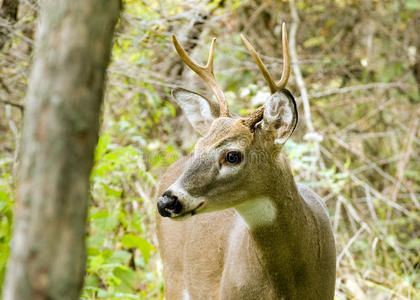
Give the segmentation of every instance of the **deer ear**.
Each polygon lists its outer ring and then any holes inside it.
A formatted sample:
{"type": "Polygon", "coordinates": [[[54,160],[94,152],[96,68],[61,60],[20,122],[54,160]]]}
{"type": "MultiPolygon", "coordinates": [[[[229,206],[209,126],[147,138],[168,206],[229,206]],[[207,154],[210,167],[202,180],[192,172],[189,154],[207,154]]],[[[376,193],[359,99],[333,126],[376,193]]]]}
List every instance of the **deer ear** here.
{"type": "Polygon", "coordinates": [[[172,89],[172,95],[177,104],[181,107],[190,123],[195,130],[202,136],[206,134],[212,123],[214,119],[218,117],[217,109],[214,103],[202,96],[198,94],[188,90],[180,88],[172,89]]]}
{"type": "Polygon", "coordinates": [[[285,89],[281,89],[269,97],[266,104],[261,125],[262,130],[271,133],[276,140],[277,143],[284,144],[292,134],[297,125],[298,117],[296,103],[291,93],[285,89]]]}

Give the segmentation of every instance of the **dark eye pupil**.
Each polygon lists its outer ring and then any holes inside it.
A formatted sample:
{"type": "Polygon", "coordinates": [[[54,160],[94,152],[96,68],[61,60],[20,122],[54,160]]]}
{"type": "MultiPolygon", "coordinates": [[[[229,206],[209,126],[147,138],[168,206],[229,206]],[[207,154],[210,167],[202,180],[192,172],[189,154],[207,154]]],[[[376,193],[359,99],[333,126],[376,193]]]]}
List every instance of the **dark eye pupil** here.
{"type": "Polygon", "coordinates": [[[240,153],[236,152],[228,152],[226,158],[226,160],[228,163],[235,164],[239,163],[241,160],[241,158],[240,153]]]}

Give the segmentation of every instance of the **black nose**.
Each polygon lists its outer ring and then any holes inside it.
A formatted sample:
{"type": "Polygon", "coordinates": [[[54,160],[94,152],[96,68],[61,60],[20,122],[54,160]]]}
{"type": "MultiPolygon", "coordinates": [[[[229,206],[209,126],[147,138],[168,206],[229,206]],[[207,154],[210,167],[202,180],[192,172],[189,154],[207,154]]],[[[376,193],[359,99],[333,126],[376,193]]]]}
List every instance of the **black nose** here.
{"type": "Polygon", "coordinates": [[[177,196],[173,195],[171,191],[167,191],[162,194],[162,196],[158,198],[157,205],[157,206],[159,214],[164,217],[170,217],[172,213],[176,214],[180,213],[182,209],[182,205],[179,201],[177,196]]]}

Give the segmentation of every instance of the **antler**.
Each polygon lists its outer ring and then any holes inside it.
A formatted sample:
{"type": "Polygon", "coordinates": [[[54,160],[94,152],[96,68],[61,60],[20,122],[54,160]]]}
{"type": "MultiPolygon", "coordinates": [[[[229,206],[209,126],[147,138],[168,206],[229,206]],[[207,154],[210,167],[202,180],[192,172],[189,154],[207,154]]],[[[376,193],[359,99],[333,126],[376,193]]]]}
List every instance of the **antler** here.
{"type": "MultiPolygon", "coordinates": [[[[287,32],[285,22],[282,25],[282,37],[283,59],[283,69],[281,78],[276,84],[266,67],[259,56],[255,49],[245,37],[242,33],[241,36],[242,40],[257,64],[265,79],[269,86],[271,93],[272,94],[281,89],[286,87],[289,78],[290,72],[290,59],[288,49],[287,32]]],[[[243,123],[251,128],[258,122],[262,119],[264,111],[264,105],[248,116],[248,118],[243,123]]]]}
{"type": "Polygon", "coordinates": [[[180,44],[174,34],[172,34],[173,43],[178,54],[185,63],[198,75],[207,83],[214,93],[219,103],[220,116],[229,116],[229,114],[227,102],[223,92],[216,79],[213,72],[213,60],[215,44],[216,39],[213,38],[210,49],[207,64],[204,66],[199,65],[190,58],[184,49],[180,44]]]}

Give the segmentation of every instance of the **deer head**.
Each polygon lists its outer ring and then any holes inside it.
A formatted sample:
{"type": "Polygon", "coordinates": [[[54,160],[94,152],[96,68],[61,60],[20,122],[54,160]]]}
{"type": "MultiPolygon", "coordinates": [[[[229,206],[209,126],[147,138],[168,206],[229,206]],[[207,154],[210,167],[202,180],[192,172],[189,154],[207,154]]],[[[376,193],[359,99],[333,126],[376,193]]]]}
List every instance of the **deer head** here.
{"type": "MultiPolygon", "coordinates": [[[[283,162],[279,160],[279,152],[283,145],[292,134],[297,124],[297,110],[295,101],[291,93],[285,88],[290,74],[290,64],[285,23],[282,27],[282,40],[284,64],[281,79],[275,82],[257,53],[245,37],[241,35],[243,42],[253,57],[269,86],[271,95],[262,106],[246,117],[235,117],[230,114],[225,96],[213,73],[213,58],[215,43],[213,38],[207,64],[202,66],[194,62],[187,54],[174,35],[172,37],[175,48],[182,60],[206,82],[214,93],[218,102],[211,101],[196,93],[180,88],[172,90],[173,97],[183,110],[187,118],[193,127],[201,136],[196,145],[194,151],[190,156],[182,174],[161,196],[158,200],[158,210],[161,216],[181,219],[196,214],[233,207],[255,197],[264,196],[270,189],[270,183],[277,182],[270,179],[273,173],[268,170],[281,167],[283,162]]],[[[277,172],[275,176],[282,176],[281,172],[277,172]]]]}

